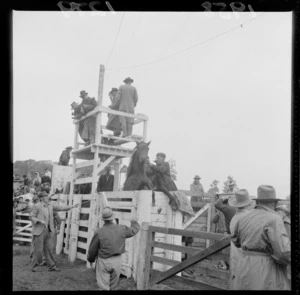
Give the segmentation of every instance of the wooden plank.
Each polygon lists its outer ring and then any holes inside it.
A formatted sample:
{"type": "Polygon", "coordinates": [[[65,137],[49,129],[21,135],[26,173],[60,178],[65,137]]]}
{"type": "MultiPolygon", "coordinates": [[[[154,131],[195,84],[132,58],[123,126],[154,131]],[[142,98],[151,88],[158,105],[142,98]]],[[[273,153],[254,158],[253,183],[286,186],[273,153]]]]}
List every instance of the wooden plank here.
{"type": "MultiPolygon", "coordinates": [[[[164,281],[163,285],[165,285],[172,288],[172,289],[179,290],[220,290],[219,288],[202,283],[186,278],[178,276],[174,276],[164,281]]],[[[162,275],[162,272],[156,270],[152,270],[150,274],[154,277],[158,277],[162,275]]]]}
{"type": "Polygon", "coordinates": [[[22,241],[29,242],[29,243],[33,240],[30,238],[25,238],[13,237],[13,240],[18,241],[22,241]]]}
{"type": "Polygon", "coordinates": [[[79,226],[89,227],[88,226],[88,220],[79,220],[79,226]]]}
{"type": "Polygon", "coordinates": [[[91,210],[91,208],[82,208],[81,206],[80,211],[80,213],[83,214],[90,214],[91,210]]]}
{"type": "Polygon", "coordinates": [[[78,241],[77,243],[77,247],[80,248],[87,250],[88,250],[87,243],[82,242],[78,241]]]}
{"type": "Polygon", "coordinates": [[[162,226],[165,226],[167,221],[167,215],[165,214],[151,214],[151,225],[155,226],[154,225],[154,223],[158,223],[157,222],[165,224],[162,226]]]}
{"type": "Polygon", "coordinates": [[[82,201],[84,201],[91,200],[92,196],[91,194],[83,194],[82,197],[82,201]]]}
{"type": "Polygon", "coordinates": [[[16,216],[27,216],[29,219],[30,214],[28,213],[24,213],[16,212],[16,216]]]}
{"type": "Polygon", "coordinates": [[[31,220],[26,220],[16,219],[15,222],[17,223],[21,223],[30,224],[31,225],[32,224],[31,220]]]}
{"type": "Polygon", "coordinates": [[[20,232],[14,236],[27,236],[32,237],[32,234],[30,233],[23,232],[20,232]]]}
{"type": "Polygon", "coordinates": [[[15,233],[15,235],[25,230],[26,229],[30,229],[31,231],[32,225],[31,221],[30,224],[25,225],[27,226],[21,227],[17,227],[16,226],[17,230],[15,233]]]}
{"type": "Polygon", "coordinates": [[[79,224],[79,220],[81,205],[82,195],[74,195],[74,198],[73,205],[79,204],[80,205],[76,208],[73,208],[72,216],[71,220],[70,239],[69,241],[70,245],[70,249],[68,258],[70,262],[74,262],[76,259],[77,246],[78,238],[79,224]]]}
{"type": "Polygon", "coordinates": [[[79,237],[88,238],[88,232],[79,231],[78,234],[79,237]]]}
{"type": "Polygon", "coordinates": [[[228,281],[219,279],[220,278],[209,277],[211,276],[205,276],[197,274],[194,274],[193,279],[194,281],[199,282],[210,285],[223,290],[228,290],[228,281]]]}
{"type": "Polygon", "coordinates": [[[159,283],[176,274],[180,272],[186,268],[206,258],[210,255],[221,250],[230,245],[231,238],[232,237],[228,236],[227,237],[218,242],[201,252],[196,254],[180,263],[176,265],[172,268],[166,271],[160,278],[156,278],[150,282],[151,285],[159,283]]]}
{"type": "Polygon", "coordinates": [[[92,177],[87,177],[83,178],[75,179],[74,184],[81,184],[92,183],[93,179],[92,177]]]}
{"type": "Polygon", "coordinates": [[[183,229],[185,229],[203,214],[209,207],[209,206],[207,203],[203,208],[196,213],[194,217],[190,218],[188,221],[183,224],[183,229]]]}
{"type": "Polygon", "coordinates": [[[171,228],[164,228],[160,227],[150,226],[150,231],[152,231],[157,233],[161,233],[175,235],[179,235],[189,237],[196,237],[206,239],[210,239],[219,241],[223,239],[227,236],[223,234],[212,233],[200,232],[191,231],[187,230],[183,230],[171,228]]]}
{"type": "Polygon", "coordinates": [[[157,242],[156,241],[152,242],[152,244],[153,248],[154,247],[176,251],[184,253],[195,254],[199,252],[199,249],[198,249],[194,247],[183,246],[170,244],[165,243],[161,242],[157,242]]]}
{"type": "Polygon", "coordinates": [[[86,254],[82,254],[84,253],[77,252],[76,254],[76,258],[78,258],[78,259],[86,261],[86,254]]]}
{"type": "Polygon", "coordinates": [[[162,257],[160,257],[152,255],[150,258],[151,261],[154,262],[170,266],[174,266],[178,264],[179,263],[181,262],[179,261],[177,261],[170,259],[162,257]]]}
{"type": "MultiPolygon", "coordinates": [[[[92,166],[94,165],[94,160],[87,160],[89,161],[85,161],[78,163],[75,164],[75,170],[81,168],[92,166]]],[[[98,161],[98,166],[100,163],[100,158],[98,161]]]]}

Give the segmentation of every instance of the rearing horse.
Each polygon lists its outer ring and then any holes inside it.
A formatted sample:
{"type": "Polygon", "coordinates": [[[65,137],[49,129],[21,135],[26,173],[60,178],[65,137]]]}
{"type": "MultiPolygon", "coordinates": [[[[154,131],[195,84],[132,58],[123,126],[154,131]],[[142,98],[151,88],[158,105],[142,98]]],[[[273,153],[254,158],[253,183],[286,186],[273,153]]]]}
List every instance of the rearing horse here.
{"type": "Polygon", "coordinates": [[[131,158],[129,166],[127,170],[126,180],[124,184],[124,191],[141,190],[145,189],[152,190],[153,186],[151,181],[146,174],[145,169],[145,162],[148,157],[149,146],[150,142],[147,143],[143,142],[136,142],[137,145],[131,158]]]}

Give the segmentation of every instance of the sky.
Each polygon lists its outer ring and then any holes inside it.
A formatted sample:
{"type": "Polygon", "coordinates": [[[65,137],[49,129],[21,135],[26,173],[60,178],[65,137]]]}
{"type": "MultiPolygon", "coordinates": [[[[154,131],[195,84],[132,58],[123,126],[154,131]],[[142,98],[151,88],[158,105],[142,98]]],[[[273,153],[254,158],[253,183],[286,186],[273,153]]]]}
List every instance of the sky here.
{"type": "MultiPolygon", "coordinates": [[[[283,198],[290,194],[291,100],[291,59],[292,13],[258,12],[229,13],[177,12],[107,12],[100,15],[96,12],[35,12],[13,11],[13,161],[30,159],[58,161],[61,152],[66,146],[73,145],[75,128],[71,116],[70,104],[74,101],[80,102],[79,91],[86,90],[91,97],[97,97],[100,64],[105,66],[103,94],[103,106],[110,105],[108,93],[112,87],[119,87],[127,76],[133,77],[139,98],[135,112],[149,116],[147,140],[151,140],[149,156],[152,162],[157,152],[165,152],[167,161],[173,158],[176,162],[177,177],[176,184],[179,189],[188,189],[196,174],[200,175],[205,191],[209,189],[211,182],[217,178],[221,191],[228,175],[233,176],[239,188],[245,188],[255,197],[258,185],[267,184],[275,186],[278,197],[283,198]]],[[[132,133],[140,135],[142,131],[142,124],[137,124],[132,133]]],[[[107,117],[104,113],[102,124],[106,123],[107,117]]]]}

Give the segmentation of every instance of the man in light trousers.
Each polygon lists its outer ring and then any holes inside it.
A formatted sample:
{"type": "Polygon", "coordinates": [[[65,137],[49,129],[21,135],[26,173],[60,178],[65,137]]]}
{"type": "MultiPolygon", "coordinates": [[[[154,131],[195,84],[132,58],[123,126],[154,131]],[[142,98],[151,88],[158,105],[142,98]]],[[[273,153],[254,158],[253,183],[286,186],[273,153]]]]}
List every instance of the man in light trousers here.
{"type": "Polygon", "coordinates": [[[122,262],[122,258],[121,254],[125,253],[125,240],[137,234],[140,228],[140,226],[135,219],[131,219],[131,226],[119,225],[113,223],[114,218],[112,209],[109,207],[105,207],[102,212],[102,220],[104,221],[104,225],[96,232],[91,241],[88,251],[87,260],[92,264],[97,258],[96,265],[96,279],[100,290],[116,290],[121,270],[122,262]]]}

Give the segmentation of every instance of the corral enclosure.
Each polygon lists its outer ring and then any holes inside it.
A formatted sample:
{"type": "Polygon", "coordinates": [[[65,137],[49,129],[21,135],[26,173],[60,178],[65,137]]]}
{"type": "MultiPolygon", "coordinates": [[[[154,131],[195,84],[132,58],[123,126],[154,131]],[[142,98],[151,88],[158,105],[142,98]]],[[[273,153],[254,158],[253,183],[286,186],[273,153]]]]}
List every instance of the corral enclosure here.
{"type": "MultiPolygon", "coordinates": [[[[62,229],[58,237],[57,250],[58,255],[62,250],[69,255],[71,261],[77,258],[85,261],[89,243],[96,230],[102,226],[103,222],[100,217],[100,213],[103,208],[108,205],[112,208],[115,217],[116,223],[130,226],[130,222],[131,218],[136,218],[139,223],[148,222],[156,226],[161,226],[177,228],[182,228],[183,220],[183,216],[181,212],[172,210],[168,204],[168,200],[167,196],[160,192],[155,192],[155,206],[152,205],[152,191],[131,191],[123,192],[108,192],[90,195],[79,195],[67,196],[61,194],[57,196],[57,204],[74,204],[78,203],[82,205],[69,212],[60,212],[59,215],[68,219],[62,223],[62,229]]],[[[140,231],[136,236],[127,239],[125,247],[126,251],[123,255],[122,274],[128,277],[132,276],[136,279],[136,272],[139,254],[140,231]]],[[[162,249],[155,251],[155,255],[166,258],[181,261],[181,253],[162,249]]],[[[171,237],[165,234],[160,234],[155,238],[159,242],[166,242],[181,245],[181,237],[171,237]]],[[[167,269],[169,267],[155,262],[154,269],[161,270],[167,269]]]]}

